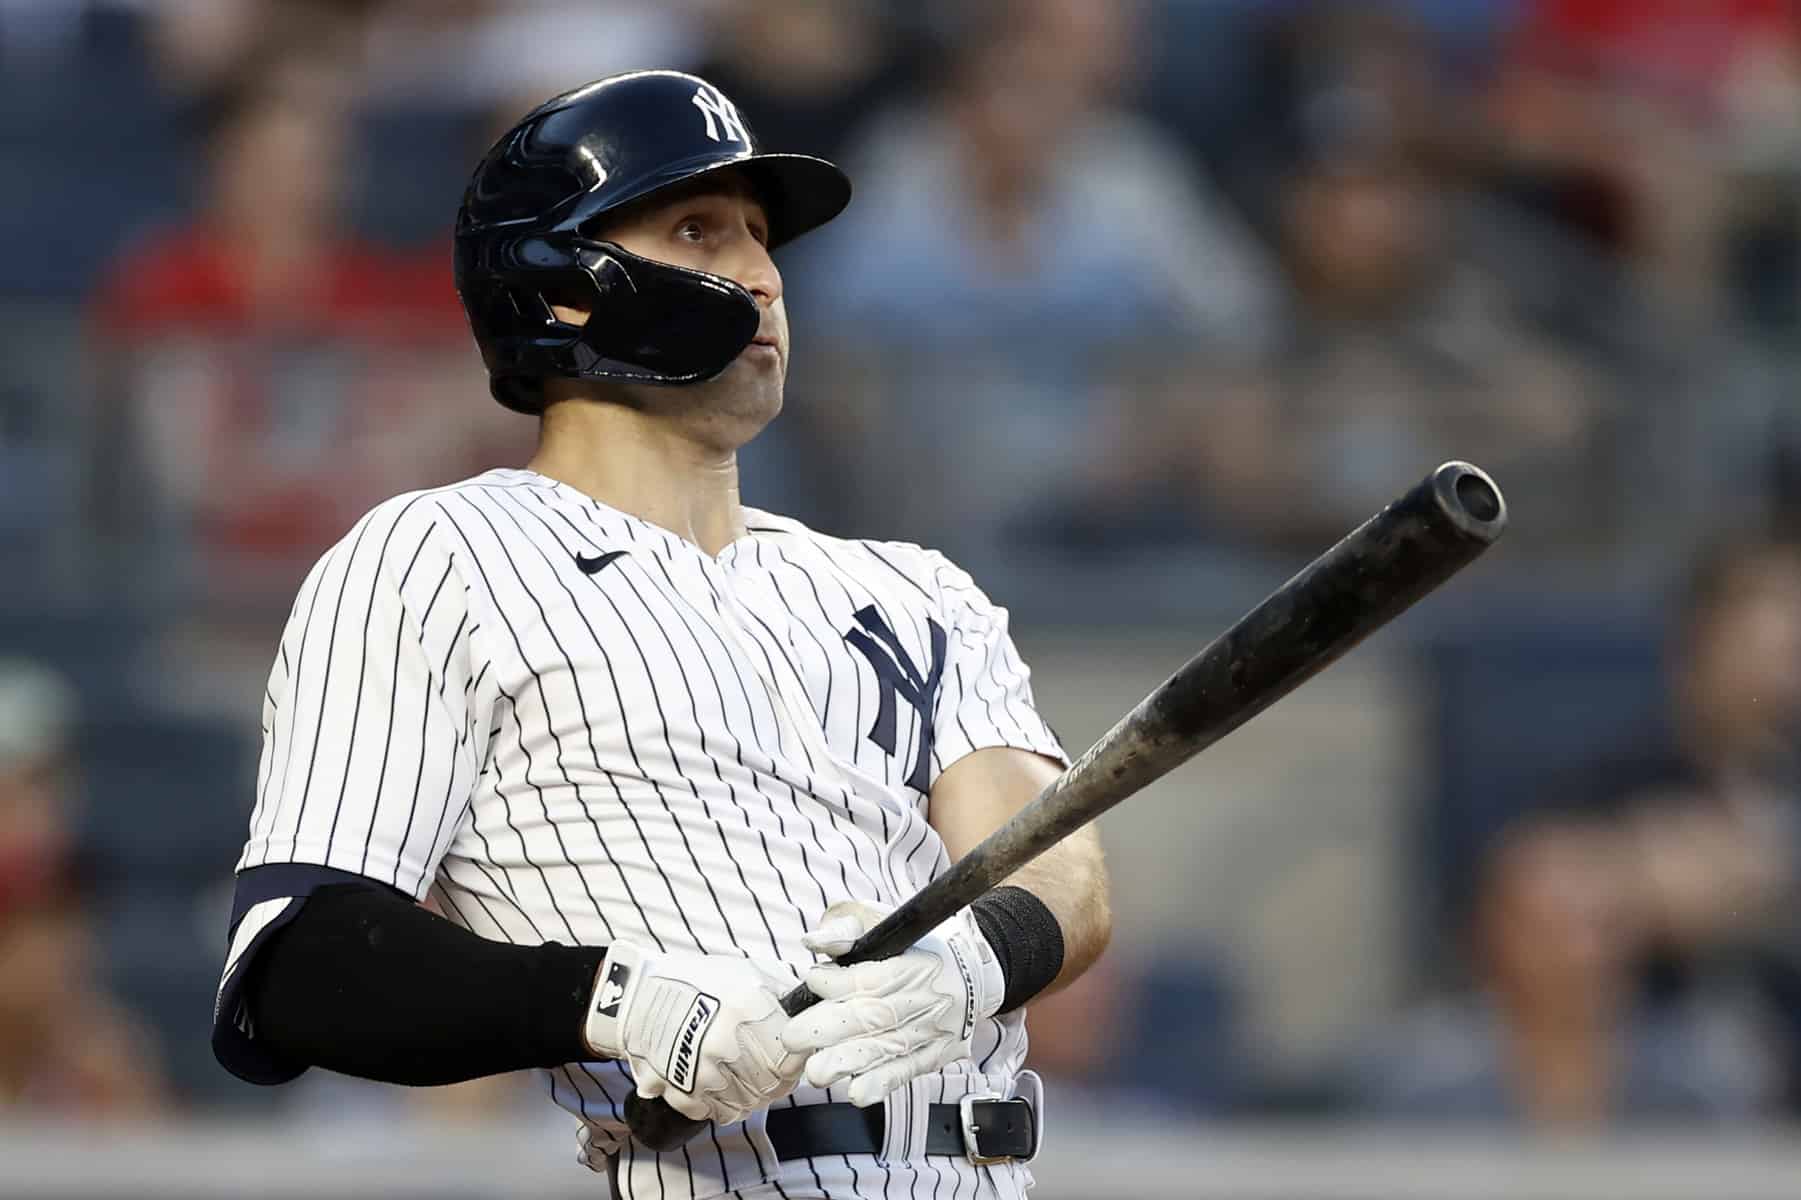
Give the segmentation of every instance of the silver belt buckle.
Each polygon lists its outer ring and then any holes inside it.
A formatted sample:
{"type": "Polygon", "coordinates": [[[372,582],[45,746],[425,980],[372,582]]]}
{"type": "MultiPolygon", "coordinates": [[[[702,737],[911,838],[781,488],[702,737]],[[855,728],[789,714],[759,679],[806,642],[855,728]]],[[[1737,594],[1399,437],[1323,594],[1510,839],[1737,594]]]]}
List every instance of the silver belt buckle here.
{"type": "Polygon", "coordinates": [[[1014,1161],[1014,1156],[1008,1155],[985,1156],[980,1153],[978,1147],[978,1129],[974,1118],[973,1105],[979,1102],[1004,1102],[1006,1097],[997,1092],[984,1091],[966,1094],[958,1102],[959,1116],[964,1147],[967,1158],[976,1166],[1014,1161]]]}

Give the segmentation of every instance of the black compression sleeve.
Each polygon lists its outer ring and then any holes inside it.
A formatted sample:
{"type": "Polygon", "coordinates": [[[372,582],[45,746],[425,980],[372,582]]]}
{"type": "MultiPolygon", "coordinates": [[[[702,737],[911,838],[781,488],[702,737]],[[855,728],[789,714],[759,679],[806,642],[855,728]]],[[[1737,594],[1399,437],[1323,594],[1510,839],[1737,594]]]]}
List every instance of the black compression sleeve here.
{"type": "Polygon", "coordinates": [[[1062,970],[1065,952],[1063,933],[1053,913],[1036,895],[1015,885],[998,888],[977,900],[970,908],[979,928],[996,953],[1006,982],[1006,991],[1000,1012],[1016,1010],[1050,985],[1062,970]]]}
{"type": "Polygon", "coordinates": [[[551,1066],[592,1058],[582,1039],[587,1005],[606,950],[592,947],[516,946],[486,940],[376,885],[332,885],[311,894],[297,917],[258,952],[245,987],[254,1034],[286,1059],[387,1083],[436,1086],[526,1068],[551,1066]]]}

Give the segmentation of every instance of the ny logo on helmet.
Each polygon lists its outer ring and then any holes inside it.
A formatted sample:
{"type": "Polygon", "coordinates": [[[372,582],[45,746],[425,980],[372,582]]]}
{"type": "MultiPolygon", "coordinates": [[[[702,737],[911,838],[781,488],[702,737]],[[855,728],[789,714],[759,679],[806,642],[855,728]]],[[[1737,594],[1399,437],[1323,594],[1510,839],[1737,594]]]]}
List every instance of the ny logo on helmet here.
{"type": "Polygon", "coordinates": [[[713,141],[734,140],[748,145],[750,140],[741,118],[732,102],[710,86],[700,86],[693,95],[692,102],[705,116],[707,136],[713,141]]]}

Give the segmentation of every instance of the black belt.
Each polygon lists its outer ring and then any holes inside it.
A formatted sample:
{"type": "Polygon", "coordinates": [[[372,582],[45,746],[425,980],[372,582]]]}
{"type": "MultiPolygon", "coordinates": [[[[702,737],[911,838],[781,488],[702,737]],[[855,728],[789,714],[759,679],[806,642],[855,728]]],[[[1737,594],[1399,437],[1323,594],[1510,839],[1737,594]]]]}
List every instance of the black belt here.
{"type": "MultiPolygon", "coordinates": [[[[1025,1099],[1007,1100],[969,1097],[961,1103],[929,1104],[924,1153],[929,1156],[962,1156],[980,1162],[1030,1158],[1036,1150],[1037,1128],[1033,1106],[1025,1099]]],[[[820,1156],[880,1154],[885,1138],[886,1116],[884,1104],[861,1108],[844,1102],[771,1108],[765,1127],[777,1156],[784,1160],[820,1156]]]]}

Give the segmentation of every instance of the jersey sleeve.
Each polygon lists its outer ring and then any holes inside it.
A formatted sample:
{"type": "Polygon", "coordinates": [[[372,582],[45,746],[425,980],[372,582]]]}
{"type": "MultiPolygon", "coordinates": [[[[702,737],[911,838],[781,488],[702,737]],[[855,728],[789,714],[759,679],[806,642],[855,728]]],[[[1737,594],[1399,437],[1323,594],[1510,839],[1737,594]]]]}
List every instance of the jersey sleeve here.
{"type": "Polygon", "coordinates": [[[308,893],[332,883],[373,882],[417,901],[427,893],[441,856],[466,812],[487,728],[474,696],[484,666],[474,635],[479,623],[453,552],[438,530],[431,501],[415,495],[391,501],[370,513],[317,563],[303,584],[282,636],[263,701],[258,791],[237,876],[228,954],[215,1009],[214,1050],[227,1069],[256,1083],[283,1082],[302,1069],[274,1061],[258,1047],[239,993],[257,949],[298,912],[308,893]]]}
{"type": "Polygon", "coordinates": [[[947,631],[946,664],[933,718],[934,778],[967,754],[984,748],[1007,747],[1033,751],[1067,765],[1068,761],[1058,737],[1037,710],[1030,685],[1030,673],[1008,633],[1008,610],[992,602],[967,573],[937,552],[927,552],[947,631]]]}

